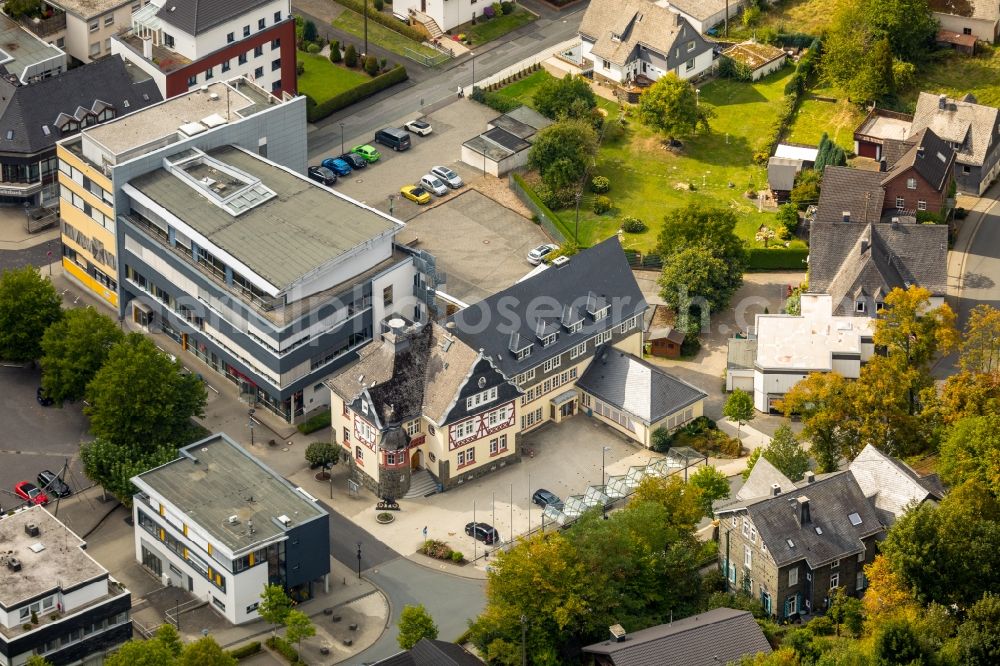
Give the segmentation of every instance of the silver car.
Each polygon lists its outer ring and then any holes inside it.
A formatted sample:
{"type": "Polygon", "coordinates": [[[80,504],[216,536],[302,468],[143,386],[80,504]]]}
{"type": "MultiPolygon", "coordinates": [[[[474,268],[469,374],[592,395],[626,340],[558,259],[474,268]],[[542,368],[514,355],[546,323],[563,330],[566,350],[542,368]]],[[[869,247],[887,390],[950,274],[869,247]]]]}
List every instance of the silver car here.
{"type": "Polygon", "coordinates": [[[437,177],[431,174],[426,174],[421,179],[419,183],[423,188],[431,192],[437,196],[442,196],[448,193],[448,187],[437,177]]]}
{"type": "Polygon", "coordinates": [[[528,253],[527,258],[528,263],[538,266],[546,256],[559,249],[559,246],[552,244],[543,244],[533,249],[528,253]]]}
{"type": "Polygon", "coordinates": [[[443,166],[435,166],[430,171],[431,175],[435,176],[445,183],[449,187],[453,189],[458,189],[464,185],[462,178],[452,170],[443,166]]]}

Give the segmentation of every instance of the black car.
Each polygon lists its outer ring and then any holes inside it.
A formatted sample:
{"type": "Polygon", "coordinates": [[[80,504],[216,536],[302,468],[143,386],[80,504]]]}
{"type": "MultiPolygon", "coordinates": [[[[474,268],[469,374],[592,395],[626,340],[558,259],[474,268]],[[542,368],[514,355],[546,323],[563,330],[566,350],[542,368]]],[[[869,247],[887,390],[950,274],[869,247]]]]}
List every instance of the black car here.
{"type": "Polygon", "coordinates": [[[42,387],[38,387],[36,391],[36,399],[38,403],[42,406],[50,406],[54,404],[53,400],[47,396],[42,387]]]}
{"type": "Polygon", "coordinates": [[[313,180],[327,186],[332,185],[337,182],[337,175],[331,170],[322,166],[310,166],[307,171],[308,177],[313,180]]]}
{"type": "Polygon", "coordinates": [[[70,495],[72,491],[68,485],[56,474],[49,470],[44,470],[38,474],[37,479],[39,485],[48,496],[65,497],[70,495]]]}
{"type": "Polygon", "coordinates": [[[361,156],[352,152],[341,154],[339,158],[345,161],[355,170],[363,169],[368,166],[368,162],[361,156]]]}
{"type": "Polygon", "coordinates": [[[532,501],[537,505],[543,508],[549,505],[563,506],[560,498],[552,492],[545,489],[538,489],[532,496],[532,501]]]}
{"type": "Polygon", "coordinates": [[[493,544],[499,542],[500,538],[499,534],[494,527],[486,523],[473,523],[471,522],[465,525],[465,533],[486,544],[493,544]]]}

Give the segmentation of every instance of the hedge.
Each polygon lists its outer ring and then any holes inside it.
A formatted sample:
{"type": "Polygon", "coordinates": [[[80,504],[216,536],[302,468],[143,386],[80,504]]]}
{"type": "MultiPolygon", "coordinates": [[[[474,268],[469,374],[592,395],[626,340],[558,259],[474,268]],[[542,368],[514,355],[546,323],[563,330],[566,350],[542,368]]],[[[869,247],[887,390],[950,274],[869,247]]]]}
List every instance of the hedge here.
{"type": "Polygon", "coordinates": [[[279,636],[274,636],[266,639],[266,645],[280,654],[292,664],[301,663],[299,655],[293,646],[286,640],[279,636]]]}
{"type": "Polygon", "coordinates": [[[322,103],[317,103],[311,98],[307,96],[307,120],[311,123],[327,117],[337,111],[407,79],[408,75],[405,68],[400,64],[389,71],[334,96],[322,103]]]}
{"type": "Polygon", "coordinates": [[[334,0],[338,3],[360,14],[367,12],[369,18],[394,31],[419,43],[424,42],[427,36],[424,33],[401,21],[392,16],[376,10],[372,7],[367,5],[365,1],[361,0],[334,0]]]}
{"type": "Polygon", "coordinates": [[[297,426],[298,430],[304,434],[309,434],[327,427],[331,426],[331,413],[329,409],[325,409],[297,426]]]}
{"type": "Polygon", "coordinates": [[[485,105],[501,113],[507,113],[523,105],[515,99],[475,86],[470,96],[472,100],[485,105]]]}
{"type": "Polygon", "coordinates": [[[514,173],[513,178],[515,182],[536,208],[536,212],[547,218],[549,221],[562,236],[564,242],[568,239],[573,238],[573,235],[562,220],[550,210],[537,194],[523,178],[520,174],[514,173]]]}
{"type": "Polygon", "coordinates": [[[235,659],[240,660],[259,653],[261,649],[261,643],[258,641],[254,641],[229,651],[228,654],[235,659]]]}
{"type": "Polygon", "coordinates": [[[790,248],[779,247],[775,248],[749,248],[748,253],[748,271],[785,270],[806,270],[806,262],[809,252],[808,248],[794,247],[790,248]]]}

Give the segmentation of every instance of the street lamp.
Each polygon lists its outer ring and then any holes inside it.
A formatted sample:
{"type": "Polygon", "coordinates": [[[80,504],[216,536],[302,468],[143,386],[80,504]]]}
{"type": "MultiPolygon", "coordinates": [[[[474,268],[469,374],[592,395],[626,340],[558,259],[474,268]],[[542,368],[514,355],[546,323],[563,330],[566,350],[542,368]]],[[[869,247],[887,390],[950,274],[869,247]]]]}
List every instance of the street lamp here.
{"type": "Polygon", "coordinates": [[[582,195],[582,192],[578,190],[575,195],[576,209],[576,217],[574,237],[574,240],[578,245],[579,241],[578,235],[579,221],[580,203],[582,195]]]}
{"type": "Polygon", "coordinates": [[[524,614],[520,615],[521,633],[521,658],[522,666],[527,666],[526,651],[526,628],[527,618],[524,614]]]}
{"type": "Polygon", "coordinates": [[[358,575],[359,581],[361,578],[362,554],[361,549],[362,545],[360,541],[357,544],[358,575]]]}
{"type": "Polygon", "coordinates": [[[611,448],[605,445],[602,450],[602,486],[606,485],[605,474],[605,457],[607,452],[611,450],[611,448]]]}
{"type": "Polygon", "coordinates": [[[344,141],[344,124],[343,122],[339,122],[340,129],[341,133],[341,154],[345,154],[344,146],[345,148],[344,141]]]}
{"type": "Polygon", "coordinates": [[[251,407],[248,411],[248,417],[249,419],[248,424],[250,432],[251,442],[251,446],[254,447],[254,427],[253,416],[255,412],[255,409],[251,407]]]}
{"type": "Polygon", "coordinates": [[[472,92],[475,93],[475,85],[476,81],[475,76],[475,60],[476,54],[471,52],[472,74],[472,92]]]}
{"type": "Polygon", "coordinates": [[[388,195],[389,214],[390,216],[394,214],[394,201],[396,196],[397,195],[393,194],[388,195]]]}

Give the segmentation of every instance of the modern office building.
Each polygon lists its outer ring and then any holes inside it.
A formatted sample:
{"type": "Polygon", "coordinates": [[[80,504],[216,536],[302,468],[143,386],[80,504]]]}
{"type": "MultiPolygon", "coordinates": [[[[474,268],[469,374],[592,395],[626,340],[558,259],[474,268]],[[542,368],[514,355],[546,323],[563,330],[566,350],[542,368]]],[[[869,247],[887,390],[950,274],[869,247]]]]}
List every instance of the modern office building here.
{"type": "Polygon", "coordinates": [[[215,80],[244,76],[275,95],[296,93],[296,60],[295,27],[289,0],[151,0],[148,4],[132,12],[130,28],[111,37],[111,52],[121,55],[146,71],[156,82],[164,97],[172,97],[215,80]]]}
{"type": "Polygon", "coordinates": [[[75,664],[100,664],[105,654],[132,637],[130,592],[110,576],[107,570],[86,553],[86,543],[41,506],[34,506],[0,518],[0,666],[21,666],[32,655],[39,655],[55,666],[75,664]]]}
{"type": "Polygon", "coordinates": [[[238,624],[257,619],[260,595],[266,584],[281,585],[296,602],[311,599],[319,582],[325,580],[330,570],[329,514],[308,493],[285,480],[223,434],[214,435],[180,449],[180,458],[131,479],[139,492],[133,498],[136,559],[165,583],[180,587],[205,600],[231,623],[238,624]]]}

